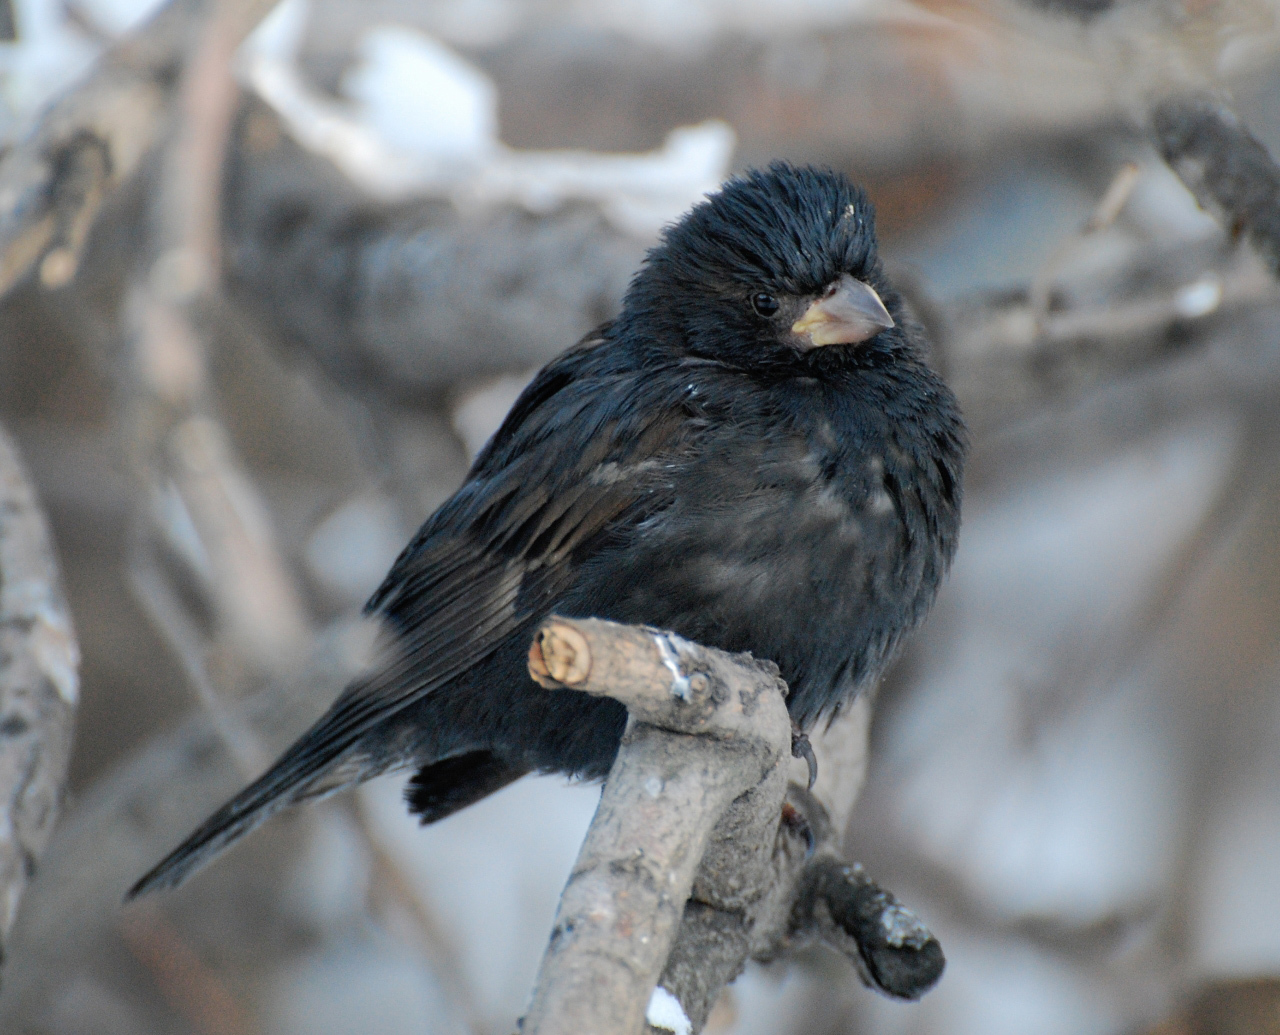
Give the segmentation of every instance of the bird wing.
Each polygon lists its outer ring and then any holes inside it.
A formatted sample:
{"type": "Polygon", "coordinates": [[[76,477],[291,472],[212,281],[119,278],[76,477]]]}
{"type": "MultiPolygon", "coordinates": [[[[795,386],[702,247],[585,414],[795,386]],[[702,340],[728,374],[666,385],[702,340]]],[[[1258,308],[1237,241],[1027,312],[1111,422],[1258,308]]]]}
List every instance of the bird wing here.
{"type": "Polygon", "coordinates": [[[593,341],[587,341],[546,368],[525,391],[474,466],[466,484],[425,526],[405,549],[365,608],[386,621],[386,653],[374,678],[354,685],[334,706],[335,736],[380,720],[479,663],[513,633],[542,619],[548,606],[573,584],[582,559],[596,550],[603,539],[616,536],[668,505],[674,495],[674,475],[688,449],[693,429],[683,408],[637,398],[639,374],[594,371],[593,341]]]}
{"type": "Polygon", "coordinates": [[[287,804],[373,774],[361,771],[339,780],[348,767],[340,759],[373,727],[478,664],[523,628],[531,628],[573,582],[581,560],[602,544],[669,504],[673,494],[673,473],[687,444],[691,425],[681,408],[645,398],[640,373],[612,373],[581,345],[545,369],[526,390],[474,466],[465,485],[419,530],[366,606],[385,620],[381,659],[370,674],[352,683],[321,719],[286,751],[271,769],[211,817],[130,891],[129,897],[179,883],[194,869],[287,804]]]}

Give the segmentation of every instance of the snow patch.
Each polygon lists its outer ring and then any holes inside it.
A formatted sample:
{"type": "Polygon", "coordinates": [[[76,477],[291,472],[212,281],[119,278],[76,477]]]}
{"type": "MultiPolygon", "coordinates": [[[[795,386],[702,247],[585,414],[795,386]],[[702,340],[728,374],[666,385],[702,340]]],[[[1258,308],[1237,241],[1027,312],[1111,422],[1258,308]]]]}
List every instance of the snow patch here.
{"type": "Polygon", "coordinates": [[[435,39],[406,26],[372,26],[358,42],[359,64],[342,80],[343,100],[332,99],[303,79],[296,60],[307,17],[306,0],[285,0],[243,46],[237,63],[242,81],[276,111],[290,135],[305,147],[325,157],[371,196],[389,202],[425,196],[446,197],[460,207],[515,205],[540,215],[574,202],[594,203],[619,230],[649,239],[726,179],[736,139],[731,127],[717,120],[673,130],[661,148],[646,153],[608,154],[572,150],[536,151],[509,149],[498,138],[497,89],[485,73],[435,39]]]}
{"type": "Polygon", "coordinates": [[[667,990],[660,985],[654,988],[646,1013],[646,1020],[653,1027],[680,1035],[691,1035],[692,1031],[691,1023],[678,999],[667,990]]]}

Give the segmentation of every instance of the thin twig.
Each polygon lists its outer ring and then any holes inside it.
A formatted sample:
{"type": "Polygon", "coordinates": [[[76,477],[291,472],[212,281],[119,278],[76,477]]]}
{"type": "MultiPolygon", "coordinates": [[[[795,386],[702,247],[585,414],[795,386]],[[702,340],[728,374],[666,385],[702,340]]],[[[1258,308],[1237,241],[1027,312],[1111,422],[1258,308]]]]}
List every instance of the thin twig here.
{"type": "Polygon", "coordinates": [[[131,588],[150,619],[179,660],[190,683],[245,780],[249,779],[264,771],[271,759],[252,730],[237,711],[228,707],[210,675],[205,657],[207,646],[199,630],[186,614],[186,609],[166,577],[149,557],[134,557],[129,570],[131,588]]]}
{"type": "Polygon", "coordinates": [[[1254,256],[1235,253],[1180,285],[1160,285],[1133,297],[1052,313],[1039,319],[1027,297],[977,298],[951,308],[947,343],[952,383],[974,432],[984,432],[1142,370],[1189,353],[1209,341],[1228,323],[1280,300],[1280,285],[1254,256]]]}
{"type": "Polygon", "coordinates": [[[1136,162],[1126,162],[1117,171],[1090,217],[1081,228],[1078,234],[1066,237],[1054,250],[1032,277],[1028,291],[1028,299],[1038,322],[1043,320],[1049,312],[1055,280],[1067,258],[1091,235],[1111,225],[1126,205],[1141,175],[1141,168],[1136,162]]]}
{"type": "Polygon", "coordinates": [[[372,855],[371,892],[375,907],[384,912],[397,909],[407,918],[412,928],[409,939],[441,981],[443,990],[470,1031],[479,1035],[485,1030],[479,997],[460,961],[459,947],[394,857],[370,828],[367,812],[357,796],[351,809],[352,816],[372,855]]]}
{"type": "Polygon", "coordinates": [[[199,956],[157,907],[143,904],[122,915],[119,920],[120,934],[131,953],[150,973],[163,996],[199,1035],[254,1035],[261,1030],[244,1006],[199,956]]]}
{"type": "Polygon", "coordinates": [[[154,262],[135,286],[127,315],[135,352],[136,390],[132,418],[137,469],[150,500],[171,483],[183,503],[207,560],[203,587],[218,618],[219,632],[258,670],[279,674],[297,657],[309,633],[309,621],[292,578],[275,544],[268,511],[235,454],[224,430],[210,416],[206,367],[207,345],[200,316],[217,310],[206,302],[217,288],[218,248],[218,205],[222,166],[236,90],[230,66],[235,44],[268,6],[258,0],[214,0],[194,42],[180,91],[180,127],[167,151],[152,212],[154,262]]]}

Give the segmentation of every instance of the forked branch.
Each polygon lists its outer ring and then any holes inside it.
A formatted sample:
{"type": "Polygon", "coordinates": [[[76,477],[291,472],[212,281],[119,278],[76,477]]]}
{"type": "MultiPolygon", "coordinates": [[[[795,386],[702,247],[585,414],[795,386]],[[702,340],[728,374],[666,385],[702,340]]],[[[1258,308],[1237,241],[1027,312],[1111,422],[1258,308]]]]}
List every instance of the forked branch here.
{"type": "Polygon", "coordinates": [[[749,958],[770,959],[798,943],[819,937],[854,959],[867,982],[897,998],[917,998],[939,978],[943,964],[941,949],[921,923],[858,868],[837,858],[826,809],[809,793],[786,782],[793,730],[785,706],[786,687],[772,664],[707,648],[661,630],[555,617],[539,628],[530,651],[529,672],[544,687],[611,697],[627,706],[630,720],[597,812],[564,892],[522,1031],[526,1033],[634,1033],[642,1030],[699,1031],[724,985],[738,975],[749,958]]]}

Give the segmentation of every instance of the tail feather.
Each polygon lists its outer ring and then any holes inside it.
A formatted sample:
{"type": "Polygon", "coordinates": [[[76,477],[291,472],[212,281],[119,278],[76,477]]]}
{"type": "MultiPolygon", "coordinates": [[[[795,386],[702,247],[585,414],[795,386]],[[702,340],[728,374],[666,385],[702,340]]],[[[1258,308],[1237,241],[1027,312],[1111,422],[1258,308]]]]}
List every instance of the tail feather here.
{"type": "Polygon", "coordinates": [[[486,750],[479,750],[441,760],[421,768],[406,787],[405,797],[411,813],[419,815],[424,826],[433,823],[475,803],[527,774],[529,769],[486,750]]]}
{"type": "Polygon", "coordinates": [[[174,888],[230,845],[255,829],[279,812],[303,799],[323,796],[343,789],[375,775],[380,769],[365,755],[334,762],[335,756],[343,752],[318,753],[314,750],[311,735],[301,738],[263,775],[215,812],[177,847],[139,880],[125,895],[126,902],[157,890],[174,888]]]}

